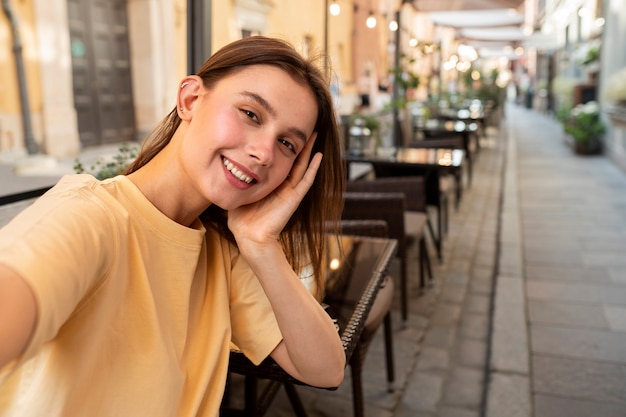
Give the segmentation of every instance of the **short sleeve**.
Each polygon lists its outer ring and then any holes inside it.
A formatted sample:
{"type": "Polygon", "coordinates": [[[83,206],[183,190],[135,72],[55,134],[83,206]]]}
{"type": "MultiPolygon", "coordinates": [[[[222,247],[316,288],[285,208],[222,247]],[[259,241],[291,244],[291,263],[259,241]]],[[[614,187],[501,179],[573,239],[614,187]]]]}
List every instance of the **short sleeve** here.
{"type": "Polygon", "coordinates": [[[37,304],[37,324],[29,345],[19,361],[25,360],[32,356],[41,345],[55,336],[60,328],[78,307],[82,300],[101,282],[113,253],[118,238],[114,231],[111,218],[101,201],[83,187],[76,189],[51,190],[22,212],[0,231],[0,262],[17,272],[29,285],[35,296],[37,304]]]}
{"type": "Polygon", "coordinates": [[[270,303],[258,279],[242,256],[236,255],[232,261],[231,289],[230,294],[232,337],[233,343],[255,364],[262,362],[276,347],[283,338],[270,303]]]}

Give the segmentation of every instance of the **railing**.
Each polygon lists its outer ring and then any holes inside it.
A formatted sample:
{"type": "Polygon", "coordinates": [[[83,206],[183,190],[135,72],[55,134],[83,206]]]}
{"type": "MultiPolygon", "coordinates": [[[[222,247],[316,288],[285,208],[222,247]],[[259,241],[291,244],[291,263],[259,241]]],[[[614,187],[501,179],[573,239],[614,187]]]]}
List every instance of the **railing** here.
{"type": "Polygon", "coordinates": [[[52,186],[45,187],[33,190],[17,193],[4,196],[0,196],[0,207],[5,205],[22,201],[38,197],[42,195],[49,190],[52,186]]]}
{"type": "Polygon", "coordinates": [[[51,186],[45,187],[23,192],[16,193],[4,196],[0,196],[0,228],[6,224],[28,206],[37,198],[43,194],[51,188],[51,186]]]}

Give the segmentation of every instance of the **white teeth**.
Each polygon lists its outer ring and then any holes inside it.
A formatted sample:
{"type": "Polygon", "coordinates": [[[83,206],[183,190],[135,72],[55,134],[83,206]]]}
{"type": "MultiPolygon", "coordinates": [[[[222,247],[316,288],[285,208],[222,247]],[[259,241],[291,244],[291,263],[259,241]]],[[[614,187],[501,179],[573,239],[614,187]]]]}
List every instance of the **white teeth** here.
{"type": "Polygon", "coordinates": [[[224,165],[235,177],[244,182],[250,184],[253,180],[253,178],[246,175],[240,171],[229,161],[225,158],[223,160],[224,165]]]}

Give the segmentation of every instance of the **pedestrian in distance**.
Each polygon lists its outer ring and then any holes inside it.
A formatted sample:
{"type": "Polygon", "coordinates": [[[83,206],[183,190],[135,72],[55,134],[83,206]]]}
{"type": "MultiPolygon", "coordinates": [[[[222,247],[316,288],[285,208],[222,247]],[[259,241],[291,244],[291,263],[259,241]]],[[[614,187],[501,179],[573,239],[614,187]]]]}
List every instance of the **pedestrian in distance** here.
{"type": "Polygon", "coordinates": [[[335,325],[321,306],[326,228],[340,219],[344,178],[340,142],[331,95],[316,60],[305,59],[286,41],[257,35],[228,44],[209,58],[196,74],[184,77],[177,86],[176,106],[146,140],[138,156],[122,175],[100,181],[87,174],[68,175],[0,231],[0,416],[217,416],[226,383],[230,350],[233,344],[257,364],[269,356],[292,376],[308,384],[323,387],[339,386],[344,376],[345,354],[335,325]],[[304,285],[297,271],[311,270],[316,281],[314,293],[304,285]]]}

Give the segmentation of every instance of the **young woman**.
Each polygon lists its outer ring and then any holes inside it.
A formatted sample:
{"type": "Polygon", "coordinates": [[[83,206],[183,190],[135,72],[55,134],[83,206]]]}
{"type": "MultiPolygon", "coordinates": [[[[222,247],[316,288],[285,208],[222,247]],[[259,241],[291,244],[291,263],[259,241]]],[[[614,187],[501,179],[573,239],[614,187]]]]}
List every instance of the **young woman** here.
{"type": "Polygon", "coordinates": [[[0,415],[31,416],[119,415],[138,416],[216,416],[223,395],[231,341],[256,364],[269,355],[294,377],[315,386],[337,386],[342,380],[346,358],[334,324],[294,271],[311,269],[323,289],[324,226],[340,217],[344,179],[339,139],[329,89],[319,70],[282,40],[254,36],[233,43],[214,54],[196,75],[185,77],[178,86],[177,106],[158,127],[126,174],[100,182],[87,175],[69,175],[0,231],[0,415]]]}

